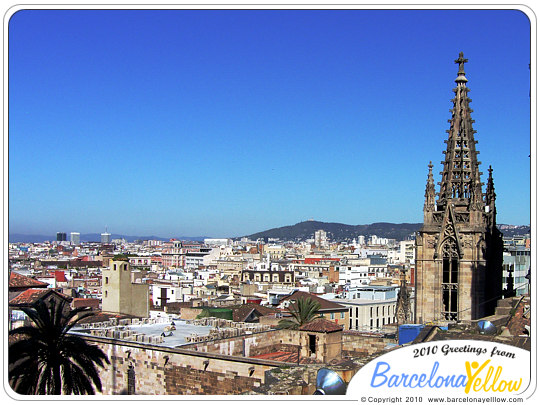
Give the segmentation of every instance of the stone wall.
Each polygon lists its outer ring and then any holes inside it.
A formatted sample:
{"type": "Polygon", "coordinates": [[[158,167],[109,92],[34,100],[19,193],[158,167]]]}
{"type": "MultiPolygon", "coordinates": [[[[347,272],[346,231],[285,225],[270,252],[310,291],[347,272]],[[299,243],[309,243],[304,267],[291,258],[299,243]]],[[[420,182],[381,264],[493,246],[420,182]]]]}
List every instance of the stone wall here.
{"type": "Polygon", "coordinates": [[[201,308],[180,308],[180,315],[183,320],[194,320],[201,313],[203,309],[201,308]]]}
{"type": "Polygon", "coordinates": [[[264,384],[266,372],[274,368],[292,364],[274,361],[230,356],[211,353],[205,353],[182,349],[175,349],[98,337],[87,337],[88,342],[99,346],[107,355],[111,364],[100,370],[100,375],[103,387],[103,394],[108,395],[127,394],[129,391],[128,372],[130,372],[135,394],[144,395],[212,395],[239,394],[247,392],[264,384]]]}
{"type": "Polygon", "coordinates": [[[246,357],[275,352],[276,351],[282,351],[297,352],[299,344],[299,335],[293,331],[287,330],[273,330],[264,332],[229,338],[181,346],[189,350],[195,350],[206,353],[215,353],[223,355],[236,356],[242,356],[246,357]]]}
{"type": "Polygon", "coordinates": [[[397,343],[395,338],[390,338],[379,335],[359,332],[347,331],[343,333],[342,340],[342,355],[345,357],[361,357],[368,356],[381,351],[387,347],[387,345],[397,343]]]}

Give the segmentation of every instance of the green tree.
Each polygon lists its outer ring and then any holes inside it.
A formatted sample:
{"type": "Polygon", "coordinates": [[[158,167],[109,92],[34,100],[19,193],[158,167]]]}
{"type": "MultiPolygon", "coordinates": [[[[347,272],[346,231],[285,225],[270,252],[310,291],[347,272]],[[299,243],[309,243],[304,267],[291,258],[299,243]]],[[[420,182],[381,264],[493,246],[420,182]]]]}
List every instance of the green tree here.
{"type": "Polygon", "coordinates": [[[57,302],[51,301],[47,304],[40,299],[33,307],[22,309],[29,318],[33,321],[34,325],[20,327],[8,332],[14,341],[9,345],[8,354],[9,366],[8,370],[10,386],[19,394],[32,395],[85,394],[95,394],[95,389],[101,392],[102,388],[97,366],[102,367],[110,362],[101,348],[90,344],[80,336],[68,333],[73,326],[83,319],[94,314],[86,308],[79,308],[70,310],[65,301],[57,302]]]}
{"type": "Polygon", "coordinates": [[[277,326],[284,329],[292,329],[297,330],[301,326],[309,322],[318,317],[319,317],[318,312],[320,308],[320,303],[309,297],[299,297],[297,301],[289,306],[290,312],[293,317],[280,320],[277,326]]]}

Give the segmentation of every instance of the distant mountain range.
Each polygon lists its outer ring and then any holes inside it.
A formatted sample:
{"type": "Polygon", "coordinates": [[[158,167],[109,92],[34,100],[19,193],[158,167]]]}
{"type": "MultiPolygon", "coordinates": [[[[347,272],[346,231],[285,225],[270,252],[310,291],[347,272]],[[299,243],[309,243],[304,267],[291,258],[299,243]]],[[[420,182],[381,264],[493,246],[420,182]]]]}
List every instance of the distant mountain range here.
{"type": "Polygon", "coordinates": [[[356,238],[360,235],[368,236],[373,235],[380,237],[392,239],[405,240],[409,236],[420,229],[422,225],[421,223],[404,223],[398,224],[382,222],[368,225],[350,225],[339,223],[331,223],[309,220],[292,225],[272,229],[246,236],[252,240],[261,239],[268,240],[269,238],[290,241],[312,239],[316,230],[324,230],[330,240],[340,241],[349,240],[356,238]]]}
{"type": "MultiPolygon", "coordinates": [[[[56,241],[56,234],[52,235],[31,235],[16,233],[9,233],[9,243],[36,243],[48,241],[56,241]]],[[[111,234],[111,239],[124,239],[129,242],[132,242],[138,240],[156,240],[167,241],[172,238],[167,238],[155,236],[131,236],[116,234],[111,234]]],[[[81,234],[80,237],[81,242],[101,242],[101,234],[97,233],[89,233],[87,234],[81,234]]],[[[173,238],[179,240],[198,241],[202,241],[208,237],[204,236],[196,237],[175,237],[173,238]]],[[[67,232],[67,238],[69,242],[70,236],[67,232]]]]}
{"type": "MultiPolygon", "coordinates": [[[[323,230],[327,233],[327,237],[332,240],[339,241],[351,240],[361,235],[367,237],[373,235],[384,238],[400,240],[405,240],[412,235],[422,227],[423,223],[399,223],[401,224],[381,222],[365,225],[350,225],[339,223],[331,223],[315,221],[310,220],[287,226],[272,229],[246,236],[248,238],[253,240],[260,239],[277,239],[287,241],[306,240],[314,237],[315,230],[323,230]]],[[[530,226],[499,225],[499,227],[506,237],[530,234],[530,226]]]]}
{"type": "MultiPolygon", "coordinates": [[[[339,223],[330,223],[310,220],[287,226],[272,229],[244,236],[251,240],[264,239],[277,239],[285,241],[299,241],[313,238],[315,231],[323,229],[329,239],[337,241],[351,240],[361,235],[367,237],[374,235],[384,238],[400,240],[405,240],[421,228],[422,223],[394,223],[380,222],[367,225],[350,225],[339,223]]],[[[56,241],[56,235],[31,235],[16,233],[9,233],[9,243],[15,243],[19,242],[26,243],[52,241],[56,241]]],[[[505,237],[510,237],[531,234],[530,225],[522,226],[498,224],[505,237]]],[[[154,236],[129,236],[117,234],[112,234],[110,239],[124,239],[129,242],[137,240],[159,240],[166,241],[172,238],[154,236]]],[[[98,242],[102,239],[99,233],[89,233],[80,235],[81,242],[98,242]]],[[[188,237],[180,236],[173,239],[202,242],[207,236],[188,237]]]]}

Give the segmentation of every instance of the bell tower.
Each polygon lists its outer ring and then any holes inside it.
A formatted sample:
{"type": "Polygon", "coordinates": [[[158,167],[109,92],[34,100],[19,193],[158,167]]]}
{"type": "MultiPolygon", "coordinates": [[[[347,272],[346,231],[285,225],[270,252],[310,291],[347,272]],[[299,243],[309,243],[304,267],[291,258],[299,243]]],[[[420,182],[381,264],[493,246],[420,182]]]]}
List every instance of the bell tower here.
{"type": "Polygon", "coordinates": [[[432,170],[433,166],[430,161],[424,204],[424,223],[416,238],[416,285],[415,316],[418,323],[441,323],[452,321],[477,319],[492,314],[502,291],[502,235],[496,226],[495,194],[491,166],[485,195],[483,188],[476,147],[470,103],[464,66],[467,61],[461,52],[455,62],[459,67],[455,83],[453,105],[446,144],[439,188],[436,195],[432,170]]]}

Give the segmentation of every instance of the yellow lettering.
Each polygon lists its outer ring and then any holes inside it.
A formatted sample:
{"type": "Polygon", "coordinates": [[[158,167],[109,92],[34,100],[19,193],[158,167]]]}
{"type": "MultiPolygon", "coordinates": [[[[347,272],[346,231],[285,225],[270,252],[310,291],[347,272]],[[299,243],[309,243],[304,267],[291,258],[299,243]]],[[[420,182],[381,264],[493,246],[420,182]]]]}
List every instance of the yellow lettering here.
{"type": "Polygon", "coordinates": [[[475,361],[471,363],[467,361],[465,363],[466,371],[468,380],[465,389],[465,393],[469,393],[471,389],[476,392],[482,389],[486,392],[491,391],[498,392],[502,392],[506,390],[510,392],[519,390],[523,381],[520,377],[519,381],[507,380],[509,381],[504,380],[498,381],[503,371],[503,366],[498,366],[496,370],[493,366],[488,366],[486,373],[485,378],[481,378],[479,375],[482,370],[487,366],[490,361],[489,359],[480,365],[475,361]]]}
{"type": "MultiPolygon", "coordinates": [[[[479,367],[479,363],[475,361],[471,364],[469,361],[465,362],[467,376],[468,380],[467,384],[465,388],[465,393],[469,393],[470,390],[476,377],[482,370],[490,361],[491,360],[487,360],[479,367]],[[474,374],[472,374],[472,370],[474,367],[474,369],[478,368],[474,374]]],[[[476,390],[476,383],[475,385],[475,392],[476,390]]]]}
{"type": "Polygon", "coordinates": [[[515,383],[514,381],[514,386],[511,385],[512,381],[509,382],[508,386],[508,390],[509,392],[516,391],[520,388],[522,381],[521,377],[519,380],[519,385],[517,381],[515,383]]]}
{"type": "Polygon", "coordinates": [[[492,389],[493,383],[492,386],[489,388],[486,387],[486,386],[490,379],[493,372],[493,367],[490,366],[488,370],[488,372],[484,382],[483,387],[484,391],[488,392],[491,387],[492,389]]]}
{"type": "MultiPolygon", "coordinates": [[[[492,386],[493,391],[498,391],[502,392],[504,389],[505,388],[501,389],[503,390],[494,388],[497,381],[502,371],[502,367],[500,366],[498,366],[495,376],[492,386]]],[[[505,385],[506,383],[503,379],[499,385],[499,389],[504,381],[505,385]]]]}

